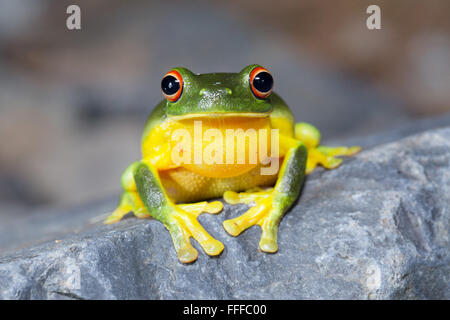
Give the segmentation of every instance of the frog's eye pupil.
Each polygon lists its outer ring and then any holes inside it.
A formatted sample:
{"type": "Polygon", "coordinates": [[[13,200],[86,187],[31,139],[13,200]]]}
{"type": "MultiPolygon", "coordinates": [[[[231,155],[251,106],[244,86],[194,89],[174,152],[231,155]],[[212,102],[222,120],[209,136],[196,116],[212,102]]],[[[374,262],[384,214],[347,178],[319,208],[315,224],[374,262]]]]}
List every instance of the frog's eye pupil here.
{"type": "Polygon", "coordinates": [[[253,93],[256,97],[260,99],[264,99],[268,97],[272,92],[274,81],[272,76],[268,70],[262,67],[255,67],[250,74],[250,86],[253,93]]]}
{"type": "Polygon", "coordinates": [[[179,72],[175,70],[172,70],[164,76],[161,82],[161,88],[166,99],[172,102],[174,102],[178,100],[181,95],[183,85],[183,81],[181,76],[179,72]]]}
{"type": "Polygon", "coordinates": [[[170,76],[167,76],[162,79],[161,86],[162,89],[165,94],[170,95],[174,94],[179,90],[180,86],[179,82],[174,76],[168,75],[170,76]]]}
{"type": "Polygon", "coordinates": [[[267,72],[260,72],[255,76],[253,81],[253,85],[258,91],[266,93],[270,91],[272,89],[273,85],[273,79],[271,75],[267,72]]]}

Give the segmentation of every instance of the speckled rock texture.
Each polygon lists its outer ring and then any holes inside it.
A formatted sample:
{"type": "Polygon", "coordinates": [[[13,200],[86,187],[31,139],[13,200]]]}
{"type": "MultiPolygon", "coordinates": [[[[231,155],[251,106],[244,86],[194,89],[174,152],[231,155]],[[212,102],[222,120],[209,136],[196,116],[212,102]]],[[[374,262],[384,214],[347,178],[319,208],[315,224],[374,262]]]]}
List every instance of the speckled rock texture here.
{"type": "Polygon", "coordinates": [[[347,159],[340,168],[330,171],[319,169],[308,177],[300,199],[281,221],[279,232],[279,252],[275,254],[262,253],[258,249],[260,230],[255,226],[236,238],[227,235],[221,225],[222,221],[243,213],[246,205],[226,206],[219,216],[202,215],[199,220],[208,232],[225,243],[225,251],[217,258],[208,257],[195,242],[199,253],[198,261],[187,266],[178,262],[169,234],[157,220],[140,220],[130,216],[114,226],[103,226],[100,221],[106,211],[113,209],[116,201],[108,201],[62,214],[61,212],[35,216],[34,220],[20,225],[21,232],[35,233],[44,228],[40,237],[22,238],[22,250],[5,251],[0,259],[0,298],[6,299],[450,299],[450,127],[428,131],[386,144],[367,149],[355,157],[347,159]]]}

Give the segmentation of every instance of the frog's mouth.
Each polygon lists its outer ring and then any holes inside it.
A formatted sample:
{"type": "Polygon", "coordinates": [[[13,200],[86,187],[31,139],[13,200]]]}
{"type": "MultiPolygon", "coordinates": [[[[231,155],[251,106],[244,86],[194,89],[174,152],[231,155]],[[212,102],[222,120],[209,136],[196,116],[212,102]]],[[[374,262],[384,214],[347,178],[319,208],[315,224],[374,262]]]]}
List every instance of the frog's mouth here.
{"type": "Polygon", "coordinates": [[[195,113],[183,115],[170,116],[169,115],[170,119],[177,120],[182,120],[196,118],[233,118],[231,117],[237,118],[241,117],[242,118],[263,118],[268,117],[270,113],[250,112],[210,112],[206,113],[195,113]]]}

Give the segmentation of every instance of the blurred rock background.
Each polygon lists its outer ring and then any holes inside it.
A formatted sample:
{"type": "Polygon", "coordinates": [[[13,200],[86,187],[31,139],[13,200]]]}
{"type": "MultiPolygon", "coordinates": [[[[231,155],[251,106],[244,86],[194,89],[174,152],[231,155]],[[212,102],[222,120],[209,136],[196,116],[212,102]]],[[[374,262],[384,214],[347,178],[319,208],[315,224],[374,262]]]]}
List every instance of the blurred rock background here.
{"type": "Polygon", "coordinates": [[[140,157],[140,136],[147,116],[162,97],[159,86],[161,76],[173,66],[184,66],[195,72],[237,72],[248,64],[259,63],[270,68],[274,74],[276,89],[292,108],[298,120],[311,122],[320,128],[326,141],[370,134],[397,127],[419,118],[443,114],[450,109],[450,2],[445,0],[349,1],[280,0],[185,1],[136,1],[98,0],[94,1],[0,0],[0,220],[34,211],[38,207],[68,207],[119,194],[121,171],[131,162],[140,157]],[[78,4],[81,8],[82,30],[70,31],[66,29],[66,9],[69,4],[78,4]],[[366,9],[371,3],[381,6],[382,30],[366,29],[366,9]]]}

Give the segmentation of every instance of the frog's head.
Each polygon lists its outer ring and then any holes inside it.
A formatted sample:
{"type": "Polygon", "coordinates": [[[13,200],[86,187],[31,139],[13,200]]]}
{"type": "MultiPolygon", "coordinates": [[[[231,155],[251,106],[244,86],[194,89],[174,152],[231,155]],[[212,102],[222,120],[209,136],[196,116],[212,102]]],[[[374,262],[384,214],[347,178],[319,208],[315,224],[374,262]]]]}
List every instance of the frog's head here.
{"type": "Polygon", "coordinates": [[[254,64],[246,67],[238,73],[221,73],[195,74],[185,68],[179,67],[173,69],[164,76],[161,82],[163,94],[166,99],[166,114],[171,117],[183,119],[192,117],[229,116],[266,116],[272,109],[271,96],[273,85],[273,79],[269,71],[265,68],[259,65],[254,64]]]}

